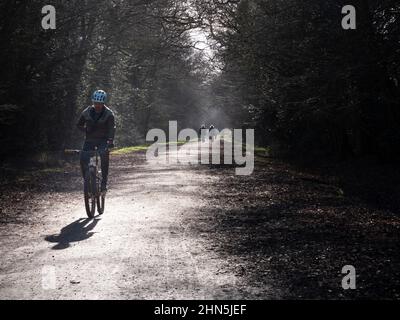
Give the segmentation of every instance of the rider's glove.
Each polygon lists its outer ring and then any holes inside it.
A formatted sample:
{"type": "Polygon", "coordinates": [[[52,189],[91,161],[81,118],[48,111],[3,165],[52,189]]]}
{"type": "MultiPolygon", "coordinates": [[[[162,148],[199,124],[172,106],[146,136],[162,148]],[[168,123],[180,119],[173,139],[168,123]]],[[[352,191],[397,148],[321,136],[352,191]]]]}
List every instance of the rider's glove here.
{"type": "Polygon", "coordinates": [[[107,144],[108,148],[114,148],[114,144],[112,139],[108,139],[110,140],[107,140],[107,144]]]}

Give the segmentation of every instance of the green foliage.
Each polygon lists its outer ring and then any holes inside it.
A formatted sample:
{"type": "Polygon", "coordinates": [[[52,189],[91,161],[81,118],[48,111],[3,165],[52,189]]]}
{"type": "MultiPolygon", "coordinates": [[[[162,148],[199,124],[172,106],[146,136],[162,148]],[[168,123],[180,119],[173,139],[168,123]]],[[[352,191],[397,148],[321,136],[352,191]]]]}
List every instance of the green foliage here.
{"type": "MultiPolygon", "coordinates": [[[[346,31],[341,28],[341,8],[347,3],[343,1],[308,1],[292,0],[280,1],[258,0],[243,0],[237,5],[235,10],[230,11],[228,17],[224,6],[220,5],[221,15],[215,24],[225,25],[225,30],[213,35],[223,45],[218,53],[225,67],[212,86],[221,104],[234,117],[236,125],[256,128],[256,138],[259,144],[268,144],[279,154],[344,157],[374,154],[387,159],[397,155],[400,145],[400,92],[399,88],[400,70],[400,32],[400,4],[396,1],[352,1],[357,10],[357,31],[346,31]]],[[[219,1],[212,1],[217,7],[219,1]]]]}
{"type": "Polygon", "coordinates": [[[99,88],[106,90],[110,96],[109,105],[116,113],[118,127],[116,141],[120,147],[144,143],[147,131],[153,127],[166,128],[169,120],[178,120],[180,126],[198,126],[198,117],[204,101],[200,88],[204,80],[195,71],[197,67],[196,54],[190,46],[186,31],[193,27],[187,17],[188,8],[176,0],[131,1],[57,0],[52,2],[57,12],[57,30],[43,30],[40,23],[43,3],[35,1],[5,1],[0,4],[0,41],[2,73],[0,80],[0,113],[2,156],[34,153],[80,147],[83,137],[75,128],[75,122],[80,112],[88,106],[92,92],[99,88]]]}
{"type": "Polygon", "coordinates": [[[57,30],[41,30],[41,2],[12,0],[0,2],[0,61],[2,68],[0,83],[0,128],[1,156],[61,150],[81,146],[83,136],[75,130],[76,117],[90,102],[90,95],[95,89],[102,88],[110,94],[109,106],[115,111],[117,120],[117,146],[143,145],[149,128],[167,129],[169,120],[177,120],[180,128],[198,128],[201,123],[214,123],[218,127],[255,128],[257,145],[269,145],[273,154],[345,157],[372,154],[388,159],[398,154],[400,143],[400,16],[400,4],[394,0],[373,1],[353,0],[357,10],[357,30],[346,31],[341,28],[341,9],[347,2],[343,0],[325,1],[277,0],[200,0],[183,1],[171,0],[131,1],[57,0],[52,3],[57,9],[57,30]],[[210,79],[205,61],[193,47],[188,32],[195,28],[207,29],[214,42],[216,65],[222,70],[210,79]]]}

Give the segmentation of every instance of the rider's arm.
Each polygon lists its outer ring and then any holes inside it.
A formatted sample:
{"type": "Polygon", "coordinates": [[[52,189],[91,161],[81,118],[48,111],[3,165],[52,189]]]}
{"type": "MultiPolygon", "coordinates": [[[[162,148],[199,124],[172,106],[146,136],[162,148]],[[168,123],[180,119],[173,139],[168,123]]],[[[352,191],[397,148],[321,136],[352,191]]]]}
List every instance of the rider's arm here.
{"type": "Polygon", "coordinates": [[[108,140],[109,140],[113,141],[114,139],[116,128],[115,122],[115,118],[113,114],[109,117],[109,118],[107,122],[108,134],[108,140]]]}

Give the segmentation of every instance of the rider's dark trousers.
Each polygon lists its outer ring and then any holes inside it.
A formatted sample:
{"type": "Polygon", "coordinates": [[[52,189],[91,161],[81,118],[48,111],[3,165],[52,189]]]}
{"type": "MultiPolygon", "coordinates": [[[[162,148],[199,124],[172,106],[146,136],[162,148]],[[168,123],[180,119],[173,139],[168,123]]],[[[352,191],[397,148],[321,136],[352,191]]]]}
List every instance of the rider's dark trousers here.
{"type": "MultiPolygon", "coordinates": [[[[109,153],[110,152],[106,151],[107,147],[107,143],[106,139],[101,141],[85,141],[82,150],[85,151],[94,151],[96,146],[97,147],[100,155],[101,161],[102,179],[104,184],[107,184],[109,167],[109,153]]],[[[84,177],[90,161],[90,154],[83,152],[80,157],[80,160],[82,175],[84,177]]]]}

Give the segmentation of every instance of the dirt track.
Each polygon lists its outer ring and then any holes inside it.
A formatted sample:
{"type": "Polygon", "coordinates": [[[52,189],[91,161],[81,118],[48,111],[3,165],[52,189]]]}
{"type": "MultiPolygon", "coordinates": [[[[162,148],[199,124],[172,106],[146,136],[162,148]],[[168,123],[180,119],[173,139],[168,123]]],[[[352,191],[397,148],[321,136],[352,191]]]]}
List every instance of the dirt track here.
{"type": "MultiPolygon", "coordinates": [[[[107,195],[106,214],[93,220],[86,220],[81,193],[81,182],[77,168],[73,167],[45,182],[53,192],[36,191],[21,192],[19,204],[8,208],[2,204],[2,223],[0,227],[0,299],[269,299],[292,298],[399,298],[399,232],[400,220],[394,213],[371,208],[352,199],[343,198],[334,187],[317,183],[276,162],[258,163],[255,173],[250,177],[235,177],[233,167],[178,165],[158,165],[146,162],[143,154],[132,154],[112,158],[110,191],[107,195]],[[341,289],[341,267],[346,264],[354,264],[359,274],[357,290],[351,292],[341,289]]],[[[16,191],[2,194],[2,200],[15,198],[16,191]]]]}
{"type": "Polygon", "coordinates": [[[106,214],[93,220],[86,220],[79,184],[75,191],[48,195],[35,195],[33,201],[44,201],[48,205],[27,224],[9,223],[2,227],[1,248],[1,275],[0,297],[4,299],[126,299],[140,299],[237,298],[257,292],[264,292],[266,288],[249,288],[244,280],[234,274],[229,263],[207,248],[207,236],[196,238],[187,231],[186,219],[196,219],[202,209],[208,206],[202,195],[202,190],[214,178],[205,170],[192,170],[187,166],[162,166],[144,162],[143,155],[114,157],[111,171],[112,179],[106,205],[106,214]],[[51,274],[54,269],[55,283],[51,274]]]}

